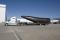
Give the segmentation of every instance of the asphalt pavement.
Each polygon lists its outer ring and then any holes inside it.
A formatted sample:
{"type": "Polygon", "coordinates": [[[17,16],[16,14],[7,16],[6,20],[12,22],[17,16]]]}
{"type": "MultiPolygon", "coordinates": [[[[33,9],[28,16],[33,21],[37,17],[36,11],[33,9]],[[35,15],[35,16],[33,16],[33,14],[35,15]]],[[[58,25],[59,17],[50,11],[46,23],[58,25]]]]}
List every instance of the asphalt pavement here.
{"type": "Polygon", "coordinates": [[[50,24],[45,26],[41,25],[43,26],[37,25],[35,25],[31,26],[33,25],[26,26],[28,25],[22,26],[5,26],[2,24],[0,24],[0,40],[60,40],[60,24],[50,24]]]}

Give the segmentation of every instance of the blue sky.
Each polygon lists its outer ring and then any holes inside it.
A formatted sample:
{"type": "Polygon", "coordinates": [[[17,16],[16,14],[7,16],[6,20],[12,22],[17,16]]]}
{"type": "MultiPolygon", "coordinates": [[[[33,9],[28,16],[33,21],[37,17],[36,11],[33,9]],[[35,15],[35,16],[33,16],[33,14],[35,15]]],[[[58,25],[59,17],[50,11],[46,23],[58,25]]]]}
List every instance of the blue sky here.
{"type": "Polygon", "coordinates": [[[8,17],[16,16],[17,17],[24,15],[25,17],[25,15],[32,16],[43,17],[47,17],[51,18],[51,15],[54,19],[54,17],[58,18],[59,17],[60,19],[60,0],[0,0],[0,3],[5,4],[7,5],[7,9],[6,14],[8,17]]]}

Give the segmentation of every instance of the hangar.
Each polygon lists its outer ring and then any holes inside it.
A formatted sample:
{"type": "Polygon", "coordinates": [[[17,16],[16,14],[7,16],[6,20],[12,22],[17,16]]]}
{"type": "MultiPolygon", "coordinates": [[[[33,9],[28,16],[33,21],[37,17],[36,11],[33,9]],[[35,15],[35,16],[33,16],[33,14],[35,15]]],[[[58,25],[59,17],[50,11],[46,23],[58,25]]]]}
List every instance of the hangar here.
{"type": "Polygon", "coordinates": [[[0,23],[5,22],[5,17],[6,9],[6,5],[2,4],[0,4],[0,23]]]}

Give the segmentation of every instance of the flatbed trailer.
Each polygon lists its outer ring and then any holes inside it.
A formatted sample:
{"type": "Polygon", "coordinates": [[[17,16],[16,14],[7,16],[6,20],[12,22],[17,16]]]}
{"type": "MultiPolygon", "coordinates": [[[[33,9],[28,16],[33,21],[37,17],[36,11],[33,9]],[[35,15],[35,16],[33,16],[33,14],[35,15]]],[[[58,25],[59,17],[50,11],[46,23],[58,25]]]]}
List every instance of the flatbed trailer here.
{"type": "Polygon", "coordinates": [[[31,21],[38,25],[45,25],[50,23],[50,18],[42,18],[38,17],[28,16],[21,16],[21,17],[31,21]]]}

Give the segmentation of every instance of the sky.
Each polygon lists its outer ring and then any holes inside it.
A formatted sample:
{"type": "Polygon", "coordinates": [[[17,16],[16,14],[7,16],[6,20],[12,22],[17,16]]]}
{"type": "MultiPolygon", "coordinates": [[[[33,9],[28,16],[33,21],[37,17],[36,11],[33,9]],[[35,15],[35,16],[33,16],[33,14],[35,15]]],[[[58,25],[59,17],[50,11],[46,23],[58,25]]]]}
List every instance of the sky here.
{"type": "Polygon", "coordinates": [[[60,0],[0,0],[0,4],[6,4],[6,13],[7,17],[11,17],[16,16],[16,17],[25,16],[33,16],[40,17],[44,17],[53,18],[51,17],[56,18],[54,17],[59,18],[60,18],[60,0]]]}

